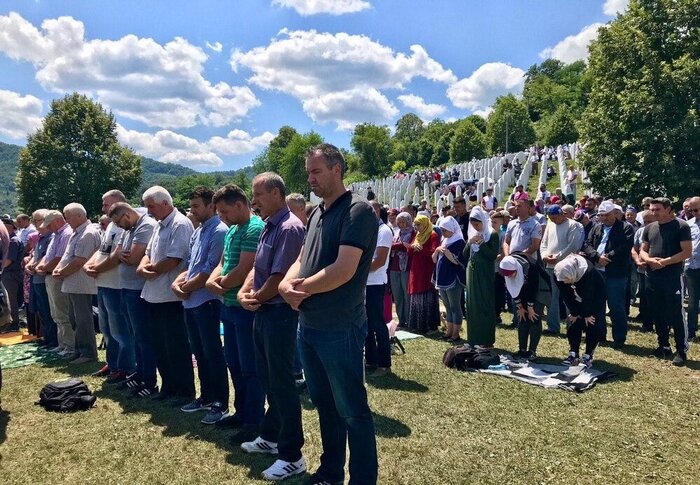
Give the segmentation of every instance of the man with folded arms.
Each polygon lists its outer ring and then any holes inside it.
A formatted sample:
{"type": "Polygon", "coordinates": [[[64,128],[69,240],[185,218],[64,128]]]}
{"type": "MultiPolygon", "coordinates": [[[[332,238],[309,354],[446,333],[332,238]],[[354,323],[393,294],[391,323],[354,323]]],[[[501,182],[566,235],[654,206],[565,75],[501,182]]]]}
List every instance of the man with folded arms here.
{"type": "Polygon", "coordinates": [[[304,442],[301,417],[301,408],[295,382],[294,367],[298,318],[298,312],[290,307],[279,294],[278,286],[288,269],[295,261],[303,244],[305,230],[303,224],[290,210],[285,202],[285,184],[280,176],[272,172],[264,172],[253,179],[253,203],[265,220],[265,224],[256,253],[254,266],[238,294],[238,299],[244,309],[255,311],[254,336],[256,367],[263,389],[267,393],[268,408],[262,423],[260,435],[253,441],[242,443],[241,448],[250,453],[262,453],[279,454],[279,459],[263,472],[264,479],[281,480],[306,471],[306,465],[301,450],[304,442]]]}
{"type": "Polygon", "coordinates": [[[53,273],[54,278],[62,280],[61,291],[68,296],[68,314],[71,326],[75,333],[75,351],[69,363],[80,364],[97,360],[97,350],[92,308],[92,297],[97,294],[97,288],[95,280],[82,271],[83,266],[100,246],[100,235],[99,228],[91,223],[83,206],[77,203],[70,203],[64,209],[64,217],[73,230],[64,254],[53,273]]]}

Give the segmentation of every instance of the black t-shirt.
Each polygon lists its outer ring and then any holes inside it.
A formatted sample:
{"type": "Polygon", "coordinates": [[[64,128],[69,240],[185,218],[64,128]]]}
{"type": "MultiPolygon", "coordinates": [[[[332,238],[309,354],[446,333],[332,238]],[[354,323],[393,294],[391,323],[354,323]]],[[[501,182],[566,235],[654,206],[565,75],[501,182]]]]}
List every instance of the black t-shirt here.
{"type": "Polygon", "coordinates": [[[335,262],[341,245],[356,247],[363,251],[356,271],[350,280],[334,290],[313,295],[304,300],[300,307],[300,324],[307,327],[323,330],[346,330],[353,324],[359,326],[366,322],[365,297],[365,289],[370,267],[377,241],[378,232],[377,219],[371,206],[361,197],[348,191],[337,199],[327,211],[322,204],[313,211],[307,224],[307,231],[299,277],[304,278],[312,275],[335,262]]]}
{"type": "MultiPolygon", "coordinates": [[[[681,242],[686,241],[692,241],[691,237],[690,228],[686,222],[676,219],[667,223],[661,224],[654,222],[646,226],[642,234],[642,241],[649,244],[648,252],[650,257],[667,258],[681,252],[681,242]]],[[[653,279],[662,279],[680,281],[683,265],[683,261],[657,270],[648,269],[647,276],[653,279]]]]}
{"type": "Polygon", "coordinates": [[[458,223],[461,229],[463,236],[465,240],[468,240],[469,217],[470,214],[468,210],[464,215],[456,217],[458,223]]]}

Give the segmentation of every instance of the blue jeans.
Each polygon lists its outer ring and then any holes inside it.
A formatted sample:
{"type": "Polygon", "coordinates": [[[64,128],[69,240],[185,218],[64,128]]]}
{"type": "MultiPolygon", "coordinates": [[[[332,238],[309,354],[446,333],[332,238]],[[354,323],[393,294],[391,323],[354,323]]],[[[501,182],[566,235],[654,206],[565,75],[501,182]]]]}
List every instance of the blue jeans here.
{"type": "Polygon", "coordinates": [[[194,308],[185,308],[185,321],[190,347],[197,361],[197,370],[200,382],[200,395],[205,403],[219,402],[225,406],[228,406],[229,392],[226,365],[220,335],[220,315],[221,301],[214,299],[206,302],[194,308]]]}
{"type": "Polygon", "coordinates": [[[343,481],[347,440],[350,453],[349,468],[351,484],[376,484],[378,468],[374,422],[367,400],[367,396],[363,381],[363,350],[367,332],[367,322],[359,326],[352,326],[345,330],[319,330],[300,325],[297,336],[311,400],[318,410],[323,450],[318,474],[327,481],[343,481]]]}
{"type": "Polygon", "coordinates": [[[156,364],[155,353],[152,341],[152,332],[150,323],[148,319],[148,310],[146,302],[140,296],[142,290],[121,289],[122,300],[122,304],[124,308],[123,314],[131,330],[135,344],[135,350],[138,380],[150,388],[155,387],[157,381],[156,376],[156,364]]]}
{"type": "Polygon", "coordinates": [[[549,274],[551,283],[551,302],[547,310],[547,326],[548,330],[559,334],[561,329],[560,301],[560,292],[555,277],[553,268],[546,268],[546,272],[549,274]]]}
{"type": "Polygon", "coordinates": [[[604,274],[606,285],[606,299],[610,314],[610,318],[612,326],[612,332],[613,342],[617,344],[625,344],[628,326],[626,311],[626,295],[627,277],[610,277],[604,274]]]}
{"type": "Polygon", "coordinates": [[[47,291],[45,283],[33,283],[35,299],[35,305],[37,312],[40,316],[43,328],[43,334],[45,342],[49,347],[58,347],[57,326],[52,317],[50,312],[50,308],[47,291]]]}
{"type": "Polygon", "coordinates": [[[122,289],[98,287],[97,299],[98,297],[99,321],[100,329],[105,338],[106,347],[107,363],[111,371],[123,371],[130,373],[134,371],[136,364],[134,342],[129,323],[122,312],[121,295],[122,289]]]}
{"type": "Polygon", "coordinates": [[[224,328],[224,354],[234,387],[234,404],[235,414],[242,418],[244,429],[259,429],[264,413],[265,396],[257,374],[253,333],[254,313],[243,309],[239,307],[223,305],[221,309],[221,318],[224,328]]]}

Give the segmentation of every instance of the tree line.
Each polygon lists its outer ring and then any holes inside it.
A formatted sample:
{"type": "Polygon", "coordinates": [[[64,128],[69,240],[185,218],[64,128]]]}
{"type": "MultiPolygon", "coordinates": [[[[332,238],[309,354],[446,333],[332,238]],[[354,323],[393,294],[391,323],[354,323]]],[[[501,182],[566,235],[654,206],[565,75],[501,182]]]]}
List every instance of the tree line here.
{"type": "MultiPolygon", "coordinates": [[[[551,146],[578,140],[585,146],[578,164],[587,171],[593,190],[606,196],[638,200],[645,195],[665,195],[678,201],[700,190],[700,4],[697,0],[630,0],[628,10],[600,30],[598,38],[589,46],[589,60],[567,64],[551,59],[530,67],[526,72],[522,96],[509,95],[498,97],[485,118],[474,114],[452,122],[439,119],[426,122],[413,113],[404,114],[392,127],[370,123],[357,124],[352,133],[349,150],[343,150],[347,163],[346,183],[382,176],[398,171],[440,166],[527,148],[534,144],[551,146]]],[[[91,214],[99,210],[101,193],[117,186],[128,196],[135,196],[141,182],[140,157],[117,142],[114,116],[86,97],[75,93],[53,102],[41,128],[28,137],[27,145],[20,154],[17,182],[20,207],[27,211],[42,207],[61,207],[70,201],[81,200],[91,214]]],[[[284,177],[290,191],[309,195],[303,157],[308,148],[325,141],[317,132],[300,133],[293,127],[285,125],[251,164],[255,173],[272,170],[284,177]]],[[[173,181],[176,203],[185,207],[188,190],[197,184],[215,187],[232,180],[228,173],[214,174],[190,174],[173,181]]],[[[249,177],[239,173],[236,182],[249,188],[249,177]]]]}

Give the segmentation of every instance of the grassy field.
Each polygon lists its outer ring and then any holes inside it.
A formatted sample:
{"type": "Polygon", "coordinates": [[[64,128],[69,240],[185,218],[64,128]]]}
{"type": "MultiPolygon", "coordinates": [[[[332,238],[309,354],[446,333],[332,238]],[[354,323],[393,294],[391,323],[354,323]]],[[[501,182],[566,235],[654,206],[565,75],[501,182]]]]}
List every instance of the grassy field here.
{"type": "MultiPolygon", "coordinates": [[[[370,404],[376,416],[381,484],[552,483],[696,483],[700,474],[700,353],[691,349],[689,367],[675,368],[668,362],[646,357],[655,345],[654,336],[633,331],[623,352],[601,347],[596,356],[596,367],[617,373],[617,378],[582,394],[540,388],[502,377],[446,370],[440,362],[446,343],[424,338],[404,342],[408,354],[394,357],[394,374],[368,383],[370,404]]],[[[47,413],[33,404],[42,385],[48,381],[94,371],[96,364],[69,368],[61,364],[53,367],[31,366],[5,371],[0,420],[0,484],[96,483],[180,484],[203,483],[260,483],[260,472],[272,462],[269,457],[251,456],[228,444],[229,433],[199,424],[200,415],[187,415],[165,404],[129,399],[96,378],[83,377],[99,397],[95,409],[74,414],[47,413]]],[[[311,471],[317,467],[321,450],[317,416],[304,396],[305,455],[311,471]]],[[[565,338],[543,337],[538,354],[558,363],[568,350],[565,338]]],[[[497,330],[497,347],[511,351],[516,345],[516,331],[504,327],[497,330]]],[[[301,478],[286,483],[301,483],[301,478]]]]}

